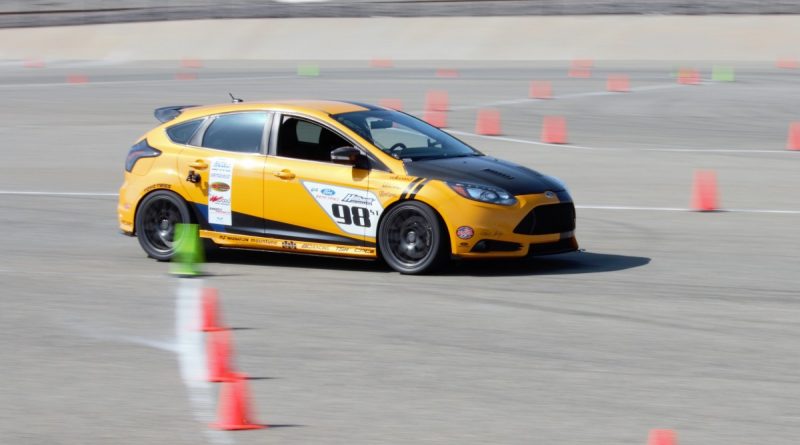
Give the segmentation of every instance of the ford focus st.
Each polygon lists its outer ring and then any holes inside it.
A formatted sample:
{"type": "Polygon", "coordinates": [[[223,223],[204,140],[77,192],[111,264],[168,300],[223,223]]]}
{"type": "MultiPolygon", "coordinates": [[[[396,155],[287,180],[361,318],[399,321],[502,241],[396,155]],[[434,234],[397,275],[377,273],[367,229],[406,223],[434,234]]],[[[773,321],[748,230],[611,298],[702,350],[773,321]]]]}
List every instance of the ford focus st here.
{"type": "Polygon", "coordinates": [[[332,101],[293,101],[285,102],[163,107],[154,112],[162,124],[145,134],[129,151],[117,207],[121,232],[137,237],[146,254],[158,260],[169,260],[174,253],[173,237],[177,223],[197,223],[202,237],[221,247],[259,249],[364,258],[381,258],[400,273],[423,273],[453,258],[509,258],[576,251],[574,204],[562,182],[522,166],[487,156],[445,132],[405,113],[359,103],[332,101]]]}

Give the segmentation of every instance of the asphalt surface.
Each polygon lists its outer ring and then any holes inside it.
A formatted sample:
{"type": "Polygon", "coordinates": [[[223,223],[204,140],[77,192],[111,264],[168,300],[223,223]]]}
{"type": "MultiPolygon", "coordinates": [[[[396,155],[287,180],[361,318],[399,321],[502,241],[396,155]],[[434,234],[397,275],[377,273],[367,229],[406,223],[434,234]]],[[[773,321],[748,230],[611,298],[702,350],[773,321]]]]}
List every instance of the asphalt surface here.
{"type": "Polygon", "coordinates": [[[265,17],[278,18],[340,17],[422,17],[548,15],[662,15],[799,14],[800,4],[793,0],[772,0],[768,2],[756,0],[705,0],[692,2],[671,0],[627,0],[622,2],[605,0],[347,0],[120,0],[113,2],[98,0],[52,0],[45,2],[22,0],[7,0],[0,4],[0,27],[32,27],[151,21],[265,17]]]}
{"type": "MultiPolygon", "coordinates": [[[[566,64],[455,64],[459,78],[435,78],[435,64],[400,63],[393,69],[375,69],[362,62],[323,64],[320,77],[298,77],[293,64],[222,62],[185,70],[176,62],[133,65],[75,62],[28,68],[10,60],[0,65],[2,160],[0,164],[0,371],[0,443],[17,444],[412,444],[644,444],[650,428],[675,429],[682,445],[793,444],[800,433],[798,247],[800,243],[800,152],[785,151],[788,124],[798,118],[799,72],[737,62],[737,82],[677,85],[667,64],[599,63],[590,79],[568,78],[566,64]],[[427,89],[447,89],[451,100],[450,125],[457,135],[485,152],[559,176],[567,182],[578,205],[578,240],[587,251],[527,261],[458,263],[436,276],[401,276],[380,263],[252,252],[225,252],[206,265],[203,285],[219,288],[224,319],[233,330],[237,367],[249,374],[257,420],[282,427],[250,432],[214,433],[205,426],[214,416],[216,387],[186,381],[186,344],[175,336],[179,288],[201,283],[169,276],[168,265],[147,259],[134,239],[117,234],[115,207],[125,153],[135,139],[156,124],[151,110],[162,105],[225,102],[229,91],[243,98],[344,98],[369,102],[400,97],[407,111],[419,112],[427,89]],[[722,212],[689,212],[692,177],[697,168],[717,172],[722,212]],[[492,102],[502,111],[504,139],[472,136],[477,108],[492,102]],[[543,115],[566,116],[571,146],[538,144],[543,115]],[[531,79],[553,80],[555,100],[525,100],[531,79]],[[607,73],[629,73],[634,92],[604,93],[607,73]],[[69,74],[87,75],[88,84],[65,83],[69,74]],[[176,72],[196,72],[196,80],[174,80],[176,72]]],[[[710,66],[699,66],[707,79],[710,66]]]]}

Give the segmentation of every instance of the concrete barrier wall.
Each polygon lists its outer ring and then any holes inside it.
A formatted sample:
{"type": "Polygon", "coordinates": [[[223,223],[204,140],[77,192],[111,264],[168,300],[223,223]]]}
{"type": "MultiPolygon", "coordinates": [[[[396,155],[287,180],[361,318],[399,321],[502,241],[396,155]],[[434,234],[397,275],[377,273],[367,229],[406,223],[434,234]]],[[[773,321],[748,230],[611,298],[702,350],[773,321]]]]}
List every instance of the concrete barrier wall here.
{"type": "Polygon", "coordinates": [[[800,56],[800,16],[736,15],[732,16],[543,16],[497,17],[250,19],[155,22],[34,28],[0,29],[0,58],[151,60],[190,58],[213,59],[321,60],[360,60],[376,58],[390,58],[398,60],[557,60],[579,58],[614,60],[765,60],[800,56]]]}

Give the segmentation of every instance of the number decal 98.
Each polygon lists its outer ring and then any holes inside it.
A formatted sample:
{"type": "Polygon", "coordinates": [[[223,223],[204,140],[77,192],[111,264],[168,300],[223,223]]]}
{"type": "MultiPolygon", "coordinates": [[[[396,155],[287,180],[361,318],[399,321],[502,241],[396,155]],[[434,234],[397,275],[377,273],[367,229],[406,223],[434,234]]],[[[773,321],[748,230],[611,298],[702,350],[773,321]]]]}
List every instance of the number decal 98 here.
{"type": "Polygon", "coordinates": [[[332,215],[337,219],[337,223],[344,225],[353,225],[366,228],[371,227],[371,224],[369,211],[366,207],[354,206],[350,207],[342,204],[332,204],[332,215]]]}

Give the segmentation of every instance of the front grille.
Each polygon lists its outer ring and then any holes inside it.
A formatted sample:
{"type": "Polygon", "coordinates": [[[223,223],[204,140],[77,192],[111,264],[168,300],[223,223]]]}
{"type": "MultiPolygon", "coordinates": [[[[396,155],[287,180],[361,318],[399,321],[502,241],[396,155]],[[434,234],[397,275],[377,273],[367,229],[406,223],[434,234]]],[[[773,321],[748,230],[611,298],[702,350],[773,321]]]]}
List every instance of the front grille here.
{"type": "Polygon", "coordinates": [[[544,205],[536,207],[527,215],[523,219],[514,230],[514,233],[536,235],[568,232],[575,230],[575,208],[572,202],[548,205],[544,205]]]}

